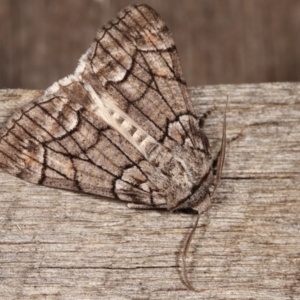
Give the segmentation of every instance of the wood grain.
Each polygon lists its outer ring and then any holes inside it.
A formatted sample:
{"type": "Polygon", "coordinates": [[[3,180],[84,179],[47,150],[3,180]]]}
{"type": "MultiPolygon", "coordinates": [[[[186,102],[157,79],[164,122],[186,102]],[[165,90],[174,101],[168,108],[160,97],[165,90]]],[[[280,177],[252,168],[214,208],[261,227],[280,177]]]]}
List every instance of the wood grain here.
{"type": "MultiPolygon", "coordinates": [[[[189,277],[196,289],[203,290],[200,294],[187,291],[180,279],[180,265],[179,254],[187,235],[194,223],[195,216],[186,214],[173,214],[163,211],[142,211],[128,209],[124,203],[98,197],[32,185],[0,172],[0,299],[258,299],[299,299],[300,295],[300,173],[300,85],[295,83],[275,83],[268,84],[203,86],[190,90],[198,115],[211,111],[204,125],[216,155],[220,142],[223,115],[227,94],[229,98],[227,124],[228,146],[222,181],[210,210],[202,215],[199,226],[193,239],[188,258],[189,277]]],[[[41,94],[41,91],[18,90],[0,90],[0,123],[4,122],[15,109],[41,94]]]]}

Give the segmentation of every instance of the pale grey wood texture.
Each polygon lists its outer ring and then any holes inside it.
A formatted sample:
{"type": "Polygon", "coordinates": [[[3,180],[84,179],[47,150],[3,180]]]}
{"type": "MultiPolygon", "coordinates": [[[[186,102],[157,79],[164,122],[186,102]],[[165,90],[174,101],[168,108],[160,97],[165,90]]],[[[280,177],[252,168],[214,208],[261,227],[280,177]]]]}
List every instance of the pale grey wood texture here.
{"type": "MultiPolygon", "coordinates": [[[[179,264],[179,253],[195,219],[193,215],[168,213],[164,211],[139,211],[128,209],[124,203],[92,196],[32,185],[0,172],[0,299],[7,299],[279,299],[300,299],[300,293],[300,141],[300,85],[295,83],[275,83],[271,84],[206,86],[190,89],[198,116],[211,110],[204,126],[216,154],[220,143],[223,115],[227,94],[229,98],[227,117],[227,136],[232,140],[228,145],[222,181],[210,210],[203,214],[193,240],[188,257],[189,277],[194,286],[203,292],[199,294],[187,291],[180,279],[179,264]]],[[[42,93],[38,91],[16,90],[1,90],[0,123],[4,122],[13,111],[42,93]]]]}

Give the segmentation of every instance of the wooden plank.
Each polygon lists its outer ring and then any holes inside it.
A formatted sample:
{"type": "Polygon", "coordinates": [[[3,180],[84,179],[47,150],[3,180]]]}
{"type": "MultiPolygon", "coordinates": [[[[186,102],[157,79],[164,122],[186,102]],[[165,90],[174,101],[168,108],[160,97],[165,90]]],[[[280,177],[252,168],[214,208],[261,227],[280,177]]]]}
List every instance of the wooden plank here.
{"type": "MultiPolygon", "coordinates": [[[[228,145],[222,181],[210,210],[203,214],[191,245],[187,261],[189,277],[195,288],[202,291],[201,295],[187,290],[180,279],[180,252],[187,235],[194,223],[195,215],[174,214],[163,211],[142,211],[128,209],[124,203],[99,197],[32,185],[0,172],[0,299],[200,299],[295,299],[300,297],[300,198],[300,85],[295,83],[276,83],[271,84],[203,86],[190,90],[198,115],[211,110],[204,126],[216,154],[220,143],[224,110],[227,94],[229,98],[227,118],[227,136],[232,140],[228,145]]],[[[42,93],[38,91],[18,90],[1,90],[0,95],[1,106],[0,117],[1,124],[15,109],[42,93]]]]}

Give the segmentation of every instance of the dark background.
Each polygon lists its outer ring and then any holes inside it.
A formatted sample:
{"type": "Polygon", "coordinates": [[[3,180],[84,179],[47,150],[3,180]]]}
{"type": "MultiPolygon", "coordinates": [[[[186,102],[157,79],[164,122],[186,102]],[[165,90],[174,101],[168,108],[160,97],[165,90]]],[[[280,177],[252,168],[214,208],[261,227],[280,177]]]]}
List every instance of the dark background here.
{"type": "MultiPolygon", "coordinates": [[[[178,48],[184,73],[189,86],[226,83],[250,83],[284,81],[300,81],[300,0],[153,0],[142,1],[152,6],[161,16],[171,30],[178,48]]],[[[59,79],[73,72],[81,55],[86,51],[98,28],[114,17],[117,12],[126,6],[137,1],[126,0],[0,0],[0,88],[17,88],[44,89],[59,79]]]]}

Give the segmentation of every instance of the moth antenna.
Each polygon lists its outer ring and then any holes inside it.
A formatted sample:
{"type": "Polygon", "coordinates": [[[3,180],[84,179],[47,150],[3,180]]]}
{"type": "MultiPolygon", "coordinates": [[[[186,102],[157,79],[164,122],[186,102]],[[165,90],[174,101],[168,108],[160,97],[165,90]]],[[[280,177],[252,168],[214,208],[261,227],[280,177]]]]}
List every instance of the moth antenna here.
{"type": "Polygon", "coordinates": [[[199,291],[193,287],[189,280],[187,275],[186,258],[192,238],[198,225],[199,220],[200,218],[200,214],[197,215],[196,221],[193,228],[189,234],[187,239],[184,245],[182,253],[182,260],[183,270],[182,274],[184,282],[188,289],[195,292],[201,292],[199,291]]]}
{"type": "MultiPolygon", "coordinates": [[[[215,186],[213,191],[210,197],[211,198],[213,197],[216,190],[220,181],[221,176],[223,168],[225,158],[226,146],[226,117],[228,105],[229,98],[227,95],[227,99],[224,117],[223,124],[222,139],[220,151],[220,156],[217,163],[217,170],[216,177],[214,185],[215,186]]],[[[200,214],[198,214],[197,218],[192,230],[191,231],[188,236],[183,248],[182,257],[183,273],[182,275],[184,280],[184,284],[186,285],[189,290],[196,292],[200,292],[200,291],[194,288],[190,282],[187,275],[186,258],[191,242],[193,236],[196,230],[200,218],[200,214]]]]}

